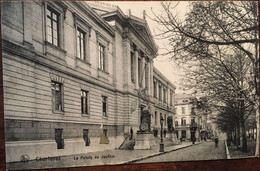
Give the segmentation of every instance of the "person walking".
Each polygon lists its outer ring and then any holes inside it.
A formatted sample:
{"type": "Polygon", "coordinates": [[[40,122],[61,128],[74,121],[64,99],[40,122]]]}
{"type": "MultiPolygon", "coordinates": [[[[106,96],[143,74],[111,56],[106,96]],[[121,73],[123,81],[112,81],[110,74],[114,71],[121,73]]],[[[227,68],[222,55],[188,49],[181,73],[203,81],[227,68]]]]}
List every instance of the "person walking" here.
{"type": "Polygon", "coordinates": [[[133,130],[131,126],[130,133],[130,141],[133,137],[133,130]]]}
{"type": "Polygon", "coordinates": [[[214,139],[215,141],[215,147],[218,147],[218,138],[216,134],[214,139]]]}

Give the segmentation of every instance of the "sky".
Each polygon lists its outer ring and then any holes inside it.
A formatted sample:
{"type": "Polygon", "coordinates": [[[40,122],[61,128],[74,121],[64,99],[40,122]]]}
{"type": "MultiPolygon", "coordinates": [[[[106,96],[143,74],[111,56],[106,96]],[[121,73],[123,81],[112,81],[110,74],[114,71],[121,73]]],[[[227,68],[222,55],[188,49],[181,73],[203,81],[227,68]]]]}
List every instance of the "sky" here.
{"type": "MultiPolygon", "coordinates": [[[[128,14],[128,10],[130,9],[131,11],[131,15],[141,18],[143,18],[143,12],[145,9],[145,12],[149,17],[145,17],[147,21],[151,31],[152,35],[154,35],[159,32],[158,31],[156,27],[159,25],[153,21],[149,18],[150,16],[152,19],[154,16],[152,10],[156,13],[160,13],[162,9],[161,5],[159,1],[136,1],[138,2],[131,1],[124,1],[118,2],[120,1],[108,1],[104,3],[108,3],[113,5],[117,5],[124,13],[124,14],[128,14]]],[[[181,69],[174,61],[170,60],[169,61],[169,56],[165,56],[159,55],[154,59],[154,66],[173,83],[176,87],[176,93],[183,93],[182,88],[180,84],[181,75],[183,75],[183,73],[181,69]]],[[[185,13],[188,11],[187,7],[188,3],[186,2],[180,2],[177,9],[178,15],[182,18],[184,18],[185,13]]],[[[164,45],[168,43],[164,40],[159,40],[158,38],[154,37],[155,42],[158,46],[158,53],[161,54],[165,46],[164,45]]],[[[175,3],[177,2],[172,2],[175,3]]]]}

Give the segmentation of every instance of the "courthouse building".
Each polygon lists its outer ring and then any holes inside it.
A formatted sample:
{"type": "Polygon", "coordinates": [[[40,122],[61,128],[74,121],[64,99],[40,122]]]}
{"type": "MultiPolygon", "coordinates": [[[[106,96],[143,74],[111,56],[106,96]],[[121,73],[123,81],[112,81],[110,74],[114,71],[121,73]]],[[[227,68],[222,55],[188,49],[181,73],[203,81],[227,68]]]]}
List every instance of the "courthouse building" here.
{"type": "Polygon", "coordinates": [[[130,14],[126,15],[118,7],[103,3],[69,2],[43,2],[36,1],[32,2],[2,2],[2,52],[3,70],[5,133],[7,161],[20,161],[22,156],[26,156],[32,159],[39,157],[56,156],[118,148],[124,140],[124,135],[129,132],[132,126],[134,135],[139,128],[141,117],[141,112],[144,108],[149,106],[151,113],[151,129],[160,127],[160,116],[164,118],[164,126],[167,126],[167,119],[170,115],[174,120],[174,98],[175,86],[153,66],[153,60],[157,55],[157,47],[154,41],[145,18],[138,18],[130,14]],[[101,142],[101,133],[106,137],[107,141],[101,142]]]}

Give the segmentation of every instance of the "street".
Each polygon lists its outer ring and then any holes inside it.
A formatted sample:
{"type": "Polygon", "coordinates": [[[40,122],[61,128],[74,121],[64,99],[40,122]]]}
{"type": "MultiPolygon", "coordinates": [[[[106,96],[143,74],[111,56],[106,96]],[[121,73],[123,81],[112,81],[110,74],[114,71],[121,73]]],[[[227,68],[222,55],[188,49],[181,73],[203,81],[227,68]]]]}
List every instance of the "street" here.
{"type": "Polygon", "coordinates": [[[211,142],[207,141],[209,142],[204,142],[198,145],[191,146],[183,149],[167,153],[162,155],[156,156],[146,159],[135,162],[136,163],[146,163],[157,162],[180,161],[199,160],[209,160],[226,159],[225,153],[224,142],[225,141],[219,141],[218,146],[219,147],[215,147],[215,143],[213,141],[211,142]]]}

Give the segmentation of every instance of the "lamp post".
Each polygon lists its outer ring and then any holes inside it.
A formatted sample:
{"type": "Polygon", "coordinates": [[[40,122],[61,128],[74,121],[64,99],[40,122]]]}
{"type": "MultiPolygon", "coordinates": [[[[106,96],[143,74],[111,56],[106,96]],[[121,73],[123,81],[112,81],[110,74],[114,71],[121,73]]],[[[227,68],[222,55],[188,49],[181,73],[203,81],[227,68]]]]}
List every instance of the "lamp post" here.
{"type": "Polygon", "coordinates": [[[163,117],[160,118],[161,130],[161,139],[160,148],[159,152],[164,152],[164,148],[163,137],[163,121],[164,121],[163,117]]]}
{"type": "Polygon", "coordinates": [[[190,126],[191,137],[192,143],[193,144],[195,144],[195,138],[196,140],[195,133],[197,129],[197,123],[196,122],[192,122],[190,126]]]}

